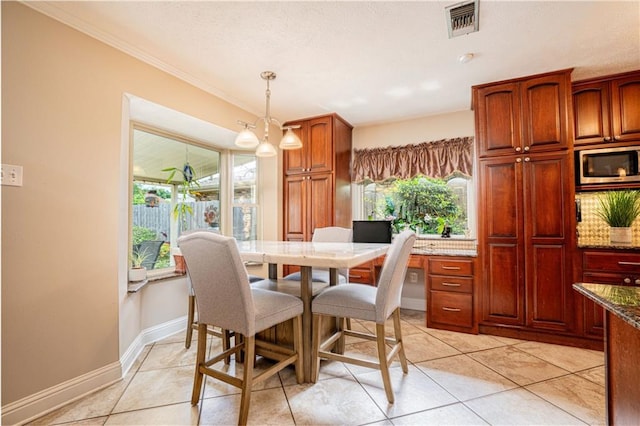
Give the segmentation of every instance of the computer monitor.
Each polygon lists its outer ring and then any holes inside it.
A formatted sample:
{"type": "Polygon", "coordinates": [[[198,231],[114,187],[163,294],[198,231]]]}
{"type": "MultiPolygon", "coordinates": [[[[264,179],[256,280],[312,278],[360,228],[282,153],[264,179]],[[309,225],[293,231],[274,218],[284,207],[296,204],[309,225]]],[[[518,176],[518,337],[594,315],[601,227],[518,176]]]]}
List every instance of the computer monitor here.
{"type": "Polygon", "coordinates": [[[391,221],[383,220],[353,220],[353,242],[370,243],[391,243],[392,239],[392,234],[391,221]]]}

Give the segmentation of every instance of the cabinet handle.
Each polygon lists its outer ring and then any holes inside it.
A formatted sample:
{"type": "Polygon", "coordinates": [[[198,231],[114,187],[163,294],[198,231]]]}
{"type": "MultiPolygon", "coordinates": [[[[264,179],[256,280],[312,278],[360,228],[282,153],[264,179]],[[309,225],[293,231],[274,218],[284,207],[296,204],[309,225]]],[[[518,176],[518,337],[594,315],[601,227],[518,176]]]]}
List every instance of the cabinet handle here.
{"type": "Polygon", "coordinates": [[[459,312],[462,310],[458,308],[443,307],[442,306],[442,310],[450,312],[459,312]]]}
{"type": "Polygon", "coordinates": [[[516,147],[515,150],[517,152],[521,152],[521,147],[516,147]]]}
{"type": "Polygon", "coordinates": [[[531,149],[530,148],[529,146],[525,146],[524,149],[525,152],[527,152],[531,149]]]}
{"type": "Polygon", "coordinates": [[[444,286],[451,287],[459,287],[462,285],[458,283],[454,283],[442,282],[443,287],[444,286]]]}
{"type": "Polygon", "coordinates": [[[620,139],[620,136],[619,135],[615,135],[613,139],[617,141],[621,140],[620,139]]]}
{"type": "Polygon", "coordinates": [[[636,266],[640,266],[640,262],[631,262],[619,261],[618,264],[621,265],[636,266]]]}
{"type": "Polygon", "coordinates": [[[530,162],[530,157],[525,157],[524,160],[526,162],[530,162]]]}
{"type": "Polygon", "coordinates": [[[442,269],[447,270],[459,270],[462,268],[455,266],[442,266],[442,269]]]}
{"type": "Polygon", "coordinates": [[[636,279],[635,282],[636,285],[640,285],[640,279],[636,279]]]}
{"type": "Polygon", "coordinates": [[[623,282],[626,284],[630,284],[631,283],[631,279],[627,277],[628,278],[624,278],[623,282]]]}
{"type": "Polygon", "coordinates": [[[516,163],[521,163],[522,161],[522,159],[521,158],[517,158],[516,161],[516,163]]]}
{"type": "Polygon", "coordinates": [[[611,140],[611,138],[609,137],[604,137],[604,141],[607,142],[611,140]]]}

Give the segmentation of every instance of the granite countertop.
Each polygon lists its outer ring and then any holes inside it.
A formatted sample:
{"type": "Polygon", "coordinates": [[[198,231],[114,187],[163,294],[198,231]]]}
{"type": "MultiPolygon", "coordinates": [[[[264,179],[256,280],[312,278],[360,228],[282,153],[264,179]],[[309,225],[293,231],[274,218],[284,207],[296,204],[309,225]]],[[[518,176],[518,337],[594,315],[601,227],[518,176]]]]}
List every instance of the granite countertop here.
{"type": "Polygon", "coordinates": [[[592,300],[637,329],[640,329],[640,287],[634,286],[621,286],[605,284],[585,283],[575,283],[573,286],[575,290],[592,300]]]}

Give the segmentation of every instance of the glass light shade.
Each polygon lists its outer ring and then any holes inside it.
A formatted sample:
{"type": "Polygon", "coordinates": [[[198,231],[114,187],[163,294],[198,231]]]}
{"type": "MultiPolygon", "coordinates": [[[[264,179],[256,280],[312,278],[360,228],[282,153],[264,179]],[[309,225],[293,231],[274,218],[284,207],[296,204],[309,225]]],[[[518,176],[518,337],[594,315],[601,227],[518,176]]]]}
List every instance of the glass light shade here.
{"type": "Polygon", "coordinates": [[[235,145],[242,148],[254,148],[259,145],[259,141],[257,137],[254,132],[247,128],[245,128],[238,134],[235,140],[235,145]]]}
{"type": "Polygon", "coordinates": [[[277,152],[274,146],[270,143],[266,141],[260,142],[255,152],[255,155],[259,157],[272,157],[277,155],[277,152]]]}
{"type": "Polygon", "coordinates": [[[293,132],[291,128],[288,128],[279,145],[279,148],[285,150],[289,150],[302,148],[302,142],[298,136],[293,132]]]}

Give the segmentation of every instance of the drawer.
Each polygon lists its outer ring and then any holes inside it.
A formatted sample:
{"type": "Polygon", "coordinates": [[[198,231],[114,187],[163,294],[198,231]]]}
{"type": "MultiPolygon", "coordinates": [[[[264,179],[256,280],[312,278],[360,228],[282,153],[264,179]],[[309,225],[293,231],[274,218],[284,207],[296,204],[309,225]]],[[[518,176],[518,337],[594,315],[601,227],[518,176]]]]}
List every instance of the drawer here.
{"type": "Polygon", "coordinates": [[[457,259],[445,258],[429,257],[429,274],[440,275],[454,275],[469,276],[473,275],[473,259],[457,259]]]}
{"type": "Polygon", "coordinates": [[[408,268],[414,268],[423,269],[424,267],[424,256],[420,255],[415,255],[411,254],[408,263],[408,268]]]}
{"type": "Polygon", "coordinates": [[[431,291],[428,296],[428,308],[430,312],[430,318],[435,323],[445,324],[463,327],[473,327],[473,317],[472,296],[469,294],[444,292],[438,291],[431,291]]]}
{"type": "Polygon", "coordinates": [[[429,275],[430,290],[463,293],[472,293],[473,289],[473,278],[469,277],[445,276],[433,275],[429,275]]]}
{"type": "Polygon", "coordinates": [[[349,282],[365,284],[373,284],[373,274],[371,269],[359,268],[350,268],[349,271],[349,282]]]}
{"type": "Polygon", "coordinates": [[[592,283],[610,284],[619,285],[623,286],[628,285],[640,286],[640,273],[633,276],[629,274],[620,274],[601,272],[583,272],[583,282],[592,283]]]}
{"type": "Polygon", "coordinates": [[[584,270],[612,271],[613,272],[627,272],[640,274],[640,254],[591,251],[587,251],[583,253],[583,266],[584,270]]]}

